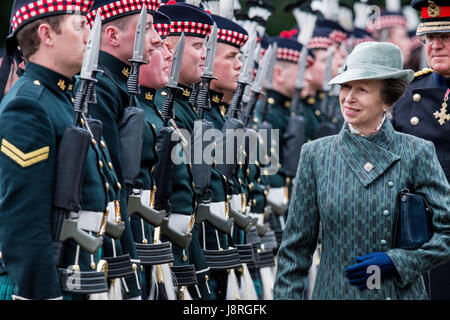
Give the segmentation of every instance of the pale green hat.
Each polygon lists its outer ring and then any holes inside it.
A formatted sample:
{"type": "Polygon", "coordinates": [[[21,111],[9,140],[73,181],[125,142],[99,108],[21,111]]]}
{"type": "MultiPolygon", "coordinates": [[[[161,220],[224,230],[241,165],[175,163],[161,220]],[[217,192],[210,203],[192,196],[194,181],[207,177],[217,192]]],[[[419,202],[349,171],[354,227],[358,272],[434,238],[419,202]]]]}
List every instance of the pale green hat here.
{"type": "Polygon", "coordinates": [[[399,79],[409,83],[414,79],[414,71],[409,69],[403,70],[403,58],[399,47],[391,43],[385,42],[365,42],[356,46],[347,58],[345,65],[339,70],[339,74],[330,81],[328,85],[339,84],[357,80],[370,80],[399,79]]]}

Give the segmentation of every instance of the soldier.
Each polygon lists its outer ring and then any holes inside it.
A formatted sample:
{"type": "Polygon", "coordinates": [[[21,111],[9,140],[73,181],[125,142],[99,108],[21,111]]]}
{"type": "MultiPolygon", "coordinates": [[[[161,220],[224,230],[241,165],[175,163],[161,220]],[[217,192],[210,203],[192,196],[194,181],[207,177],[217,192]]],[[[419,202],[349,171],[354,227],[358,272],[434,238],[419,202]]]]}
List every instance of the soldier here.
{"type": "MultiPolygon", "coordinates": [[[[430,69],[425,69],[416,73],[414,81],[410,84],[404,95],[395,105],[392,112],[394,128],[398,131],[408,133],[432,141],[436,149],[438,159],[448,180],[450,180],[450,158],[449,154],[450,132],[450,116],[447,110],[447,101],[450,90],[449,80],[450,74],[450,31],[449,12],[450,8],[447,1],[435,1],[415,0],[410,4],[421,13],[421,22],[417,28],[417,33],[424,45],[427,58],[430,69]]],[[[431,271],[428,286],[431,293],[430,299],[450,299],[450,264],[447,263],[431,271]]]]}
{"type": "MultiPolygon", "coordinates": [[[[125,180],[125,172],[128,168],[122,161],[125,151],[121,151],[120,133],[119,128],[123,125],[125,108],[132,104],[139,108],[139,101],[134,97],[130,96],[127,86],[127,81],[131,71],[131,64],[129,60],[133,58],[133,47],[139,16],[143,6],[147,5],[147,24],[144,28],[145,32],[145,42],[143,52],[143,60],[147,61],[155,43],[159,38],[154,30],[152,13],[158,9],[160,1],[120,1],[118,5],[115,1],[99,0],[94,2],[93,6],[87,17],[90,24],[95,18],[96,14],[101,14],[102,20],[102,38],[100,50],[99,64],[104,72],[98,76],[97,91],[98,105],[90,111],[92,116],[103,122],[103,130],[106,142],[111,150],[112,164],[118,174],[120,184],[119,189],[123,185],[126,192],[122,192],[121,204],[121,212],[125,225],[125,230],[119,240],[113,240],[105,249],[105,255],[112,257],[124,257],[128,254],[131,259],[138,259],[127,210],[127,196],[135,187],[144,190],[150,190],[150,178],[148,172],[142,172],[136,180],[130,182],[125,180]]],[[[141,298],[140,280],[121,277],[125,292],[124,299],[141,298]]],[[[151,128],[144,127],[144,140],[152,137],[151,128]]],[[[153,155],[149,154],[150,162],[153,155]]],[[[143,157],[149,156],[143,152],[143,157]]],[[[136,219],[135,214],[132,219],[136,219]]]]}
{"type": "MultiPolygon", "coordinates": [[[[311,49],[315,57],[315,61],[313,65],[305,71],[305,79],[304,104],[304,115],[306,123],[306,128],[305,137],[307,141],[313,140],[320,136],[318,129],[321,122],[330,120],[324,118],[321,108],[322,101],[325,97],[324,88],[324,79],[327,67],[327,54],[331,53],[328,50],[333,46],[335,51],[332,58],[331,65],[331,69],[327,72],[331,72],[331,76],[337,76],[339,67],[343,64],[346,53],[340,44],[348,38],[346,31],[335,22],[327,20],[318,21],[312,38],[307,47],[311,49]]],[[[337,104],[336,109],[335,116],[331,119],[334,124],[338,122],[336,115],[340,114],[337,104]]]]}
{"type": "MultiPolygon", "coordinates": [[[[208,13],[198,7],[173,1],[169,1],[160,8],[160,12],[168,16],[171,21],[171,31],[165,40],[170,50],[174,50],[183,31],[186,39],[179,78],[179,86],[182,90],[176,92],[174,103],[175,122],[178,129],[183,129],[192,134],[194,122],[198,117],[194,108],[188,101],[193,90],[191,85],[200,82],[205,62],[205,55],[204,38],[210,33],[213,22],[208,13]]],[[[188,264],[194,264],[197,274],[199,292],[191,291],[193,298],[210,299],[216,299],[217,283],[211,278],[210,269],[203,255],[200,239],[203,230],[201,224],[196,223],[192,231],[193,238],[188,248],[182,252],[178,261],[176,257],[173,265],[188,264]]],[[[194,193],[189,195],[185,192],[171,196],[172,214],[176,213],[180,215],[180,220],[184,214],[185,230],[191,223],[190,217],[197,211],[197,199],[201,196],[194,193]]],[[[226,198],[222,176],[218,174],[212,188],[216,190],[221,190],[221,194],[214,192],[212,202],[225,202],[226,198]]],[[[155,97],[155,104],[161,109],[163,102],[168,92],[166,89],[157,91],[155,97]]],[[[205,241],[210,241],[217,247],[216,234],[206,237],[205,241]]],[[[227,248],[226,237],[221,237],[220,246],[227,248]]]]}
{"type": "MultiPolygon", "coordinates": [[[[63,178],[67,185],[69,176],[56,176],[61,169],[70,176],[76,168],[62,162],[61,158],[76,159],[75,153],[67,156],[63,142],[67,143],[65,132],[73,128],[75,116],[73,101],[74,75],[80,71],[89,31],[84,17],[92,5],[92,1],[68,1],[64,4],[49,4],[43,11],[38,2],[19,0],[13,4],[11,32],[7,39],[8,51],[13,54],[20,47],[26,62],[26,71],[4,98],[0,106],[0,116],[2,143],[0,161],[0,171],[2,176],[0,241],[1,255],[0,299],[63,299],[87,299],[86,292],[92,294],[108,291],[105,275],[100,276],[100,282],[90,283],[95,286],[103,286],[102,290],[89,290],[82,293],[84,276],[107,265],[101,260],[102,250],[97,250],[101,245],[101,238],[93,238],[94,234],[100,233],[103,219],[107,214],[107,209],[120,195],[107,184],[117,184],[115,172],[107,166],[98,165],[110,161],[107,148],[102,138],[89,133],[86,158],[77,159],[85,165],[85,175],[73,177],[81,181],[81,201],[73,206],[70,210],[57,203],[57,178],[63,178]],[[96,249],[88,252],[83,246],[83,241],[68,239],[60,243],[63,237],[76,235],[77,229],[99,245],[96,249]],[[70,231],[66,228],[75,222],[77,226],[70,231]],[[73,282],[63,276],[72,275],[73,282]],[[63,218],[62,227],[57,221],[63,218]]],[[[81,122],[84,129],[77,127],[79,132],[87,132],[87,119],[85,113],[81,122]]],[[[78,145],[80,139],[72,142],[78,145]]]]}
{"type": "MultiPolygon", "coordinates": [[[[401,11],[383,11],[378,19],[372,21],[372,23],[368,23],[367,27],[367,31],[370,32],[376,41],[389,42],[394,44],[400,47],[403,57],[404,65],[408,64],[411,57],[411,48],[407,28],[407,20],[401,11]]],[[[398,5],[398,10],[400,9],[400,5],[398,5]]]]}

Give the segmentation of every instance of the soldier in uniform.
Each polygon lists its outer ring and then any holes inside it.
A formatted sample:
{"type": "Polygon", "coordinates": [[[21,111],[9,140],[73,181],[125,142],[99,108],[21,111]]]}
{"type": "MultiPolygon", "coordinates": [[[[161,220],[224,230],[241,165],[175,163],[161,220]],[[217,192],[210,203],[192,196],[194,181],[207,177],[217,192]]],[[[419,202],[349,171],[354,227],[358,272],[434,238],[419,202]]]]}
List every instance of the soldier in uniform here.
{"type": "MultiPolygon", "coordinates": [[[[326,95],[323,91],[323,81],[326,70],[327,50],[334,45],[335,49],[332,60],[332,65],[331,76],[337,76],[338,70],[342,65],[346,54],[340,44],[348,38],[348,34],[340,25],[333,21],[327,20],[320,20],[317,23],[312,37],[307,47],[312,50],[315,57],[315,61],[313,65],[306,70],[304,79],[305,85],[305,89],[303,95],[305,124],[306,123],[305,135],[306,141],[310,141],[316,139],[318,135],[317,129],[322,121],[329,121],[329,119],[324,119],[321,108],[322,101],[326,95]]],[[[335,117],[331,118],[332,123],[338,123],[337,117],[340,113],[338,104],[336,106],[335,117]]]]}
{"type": "MultiPolygon", "coordinates": [[[[26,71],[3,99],[0,106],[1,140],[0,171],[2,177],[0,227],[0,299],[70,299],[87,299],[88,295],[75,291],[68,293],[68,282],[65,286],[59,277],[59,271],[66,269],[85,272],[94,271],[101,266],[100,259],[103,253],[101,249],[91,254],[71,239],[64,241],[62,255],[57,257],[54,250],[60,237],[53,237],[57,212],[54,203],[54,189],[57,167],[64,167],[65,163],[57,163],[57,154],[66,129],[74,123],[75,114],[73,104],[74,75],[80,71],[89,31],[84,17],[92,5],[92,1],[68,1],[63,6],[50,4],[44,8],[39,2],[19,0],[13,4],[11,32],[7,39],[8,51],[14,52],[19,44],[26,62],[26,71]]],[[[120,196],[113,188],[108,188],[108,184],[118,183],[115,172],[107,166],[98,165],[111,161],[104,140],[91,138],[85,162],[85,174],[82,178],[81,209],[69,215],[78,215],[78,227],[93,235],[98,233],[109,204],[120,196]]],[[[76,281],[72,289],[77,289],[76,281]]]]}
{"type": "MultiPolygon", "coordinates": [[[[204,39],[211,31],[213,22],[209,14],[202,9],[188,4],[170,1],[160,7],[160,12],[168,16],[171,21],[171,31],[165,40],[170,50],[174,50],[183,31],[186,39],[179,79],[179,86],[182,90],[176,91],[174,105],[175,121],[177,128],[186,130],[192,134],[194,121],[198,119],[196,111],[189,101],[193,88],[190,86],[200,81],[205,61],[205,54],[204,39]]],[[[193,238],[188,248],[183,252],[180,260],[173,262],[179,264],[194,264],[197,275],[199,292],[190,291],[193,298],[209,300],[217,298],[218,286],[216,281],[212,279],[210,269],[203,254],[201,242],[202,225],[196,223],[192,230],[193,238]]],[[[187,229],[192,222],[190,218],[197,211],[197,201],[201,201],[192,187],[189,197],[184,193],[175,194],[171,199],[172,214],[176,213],[180,215],[180,228],[187,229]],[[181,222],[184,215],[184,228],[181,222]]],[[[226,182],[222,180],[222,176],[216,171],[216,175],[212,174],[211,181],[213,196],[211,202],[226,201],[226,182]],[[222,190],[219,194],[217,190],[222,190]]],[[[168,90],[164,89],[157,92],[155,96],[155,104],[161,109],[168,90]]],[[[215,233],[205,239],[207,246],[218,246],[215,233]]],[[[222,236],[220,240],[220,246],[227,249],[226,237],[222,236]]],[[[190,184],[194,187],[192,180],[190,184]]]]}
{"type": "MultiPolygon", "coordinates": [[[[416,73],[414,81],[410,84],[404,95],[395,105],[392,112],[394,128],[398,131],[414,135],[432,141],[436,149],[437,156],[447,178],[450,182],[450,153],[449,149],[450,141],[450,114],[447,110],[447,101],[450,91],[450,28],[449,15],[450,7],[447,1],[437,1],[415,0],[410,4],[421,13],[421,22],[417,28],[417,33],[424,45],[427,58],[430,69],[425,69],[416,73]]],[[[431,299],[450,299],[450,264],[447,263],[431,271],[428,285],[431,292],[431,299]]]]}
{"type": "MultiPolygon", "coordinates": [[[[121,151],[119,129],[125,109],[130,103],[130,95],[127,89],[127,82],[131,69],[131,65],[129,61],[132,57],[137,22],[143,5],[147,5],[147,21],[143,59],[147,61],[154,44],[159,38],[154,30],[152,13],[156,11],[160,5],[160,1],[118,1],[99,0],[94,2],[93,6],[87,17],[90,24],[94,21],[96,14],[102,14],[102,38],[100,50],[99,65],[104,72],[98,76],[97,91],[97,106],[91,110],[91,115],[103,122],[103,130],[106,142],[111,151],[112,161],[111,165],[118,172],[120,186],[126,186],[127,192],[122,192],[121,205],[122,218],[125,223],[125,229],[119,241],[114,239],[104,252],[110,256],[120,256],[129,254],[130,258],[138,260],[137,254],[127,210],[127,195],[129,188],[139,188],[143,190],[149,190],[151,185],[149,173],[142,170],[134,186],[127,186],[123,173],[125,169],[121,161],[121,151]]],[[[136,298],[141,298],[140,280],[127,277],[124,283],[125,299],[136,298]]],[[[150,167],[154,154],[151,148],[142,153],[144,163],[150,162],[150,167]]],[[[144,129],[144,140],[153,138],[153,133],[147,125],[144,129]]],[[[135,106],[139,108],[139,101],[133,96],[135,106]]],[[[135,214],[131,219],[137,219],[135,214]]]]}
{"type": "Polygon", "coordinates": [[[393,43],[401,49],[404,65],[409,63],[411,56],[411,45],[409,39],[407,27],[407,20],[403,13],[399,11],[384,11],[379,18],[368,24],[367,31],[370,32],[376,41],[387,42],[393,43]]]}

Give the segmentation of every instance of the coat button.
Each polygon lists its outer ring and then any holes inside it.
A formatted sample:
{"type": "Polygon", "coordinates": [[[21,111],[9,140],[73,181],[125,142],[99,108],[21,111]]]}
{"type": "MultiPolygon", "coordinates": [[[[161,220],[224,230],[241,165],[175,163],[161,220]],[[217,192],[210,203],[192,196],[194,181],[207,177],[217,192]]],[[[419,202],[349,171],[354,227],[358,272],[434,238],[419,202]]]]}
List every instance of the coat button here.
{"type": "Polygon", "coordinates": [[[383,212],[384,216],[388,216],[390,214],[388,210],[384,210],[383,212]]]}
{"type": "Polygon", "coordinates": [[[381,245],[386,245],[387,241],[386,243],[386,240],[382,239],[380,242],[381,245]]]}
{"type": "Polygon", "coordinates": [[[416,125],[419,123],[419,118],[417,117],[413,117],[410,119],[410,123],[415,126],[416,125]]]}
{"type": "Polygon", "coordinates": [[[420,102],[421,98],[421,95],[417,93],[413,95],[413,98],[414,102],[420,102]]]}
{"type": "Polygon", "coordinates": [[[392,181],[388,181],[387,185],[389,185],[387,186],[391,188],[395,185],[394,184],[392,181]]]}

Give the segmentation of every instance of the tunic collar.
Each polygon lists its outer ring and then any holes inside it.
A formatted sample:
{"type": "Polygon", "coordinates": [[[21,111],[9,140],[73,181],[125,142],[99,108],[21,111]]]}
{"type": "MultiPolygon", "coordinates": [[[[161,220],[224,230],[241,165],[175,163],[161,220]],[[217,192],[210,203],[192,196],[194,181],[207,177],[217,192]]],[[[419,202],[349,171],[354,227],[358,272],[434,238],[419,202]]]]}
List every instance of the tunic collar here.
{"type": "Polygon", "coordinates": [[[433,72],[434,81],[439,87],[445,89],[450,88],[450,78],[446,78],[439,74],[435,72],[434,74],[433,72]]]}
{"type": "Polygon", "coordinates": [[[338,142],[340,151],[346,163],[349,167],[359,179],[362,184],[366,187],[375,180],[389,168],[392,164],[402,158],[390,150],[394,137],[396,133],[390,121],[386,119],[378,132],[366,137],[351,133],[348,124],[345,122],[338,136],[338,142]]]}
{"type": "Polygon", "coordinates": [[[68,96],[72,96],[73,88],[75,82],[75,78],[68,78],[52,70],[37,64],[31,62],[27,62],[26,68],[25,75],[34,80],[34,84],[38,86],[40,85],[44,85],[56,93],[63,93],[68,96]]]}
{"type": "Polygon", "coordinates": [[[117,77],[122,81],[125,83],[127,82],[129,75],[131,71],[131,66],[127,64],[115,57],[103,51],[100,51],[99,56],[100,65],[108,69],[111,73],[117,77]]]}

